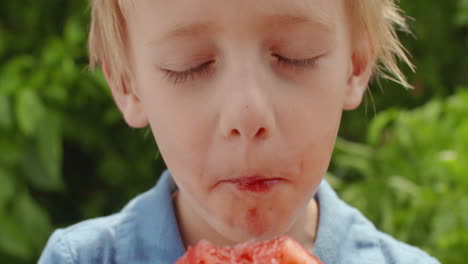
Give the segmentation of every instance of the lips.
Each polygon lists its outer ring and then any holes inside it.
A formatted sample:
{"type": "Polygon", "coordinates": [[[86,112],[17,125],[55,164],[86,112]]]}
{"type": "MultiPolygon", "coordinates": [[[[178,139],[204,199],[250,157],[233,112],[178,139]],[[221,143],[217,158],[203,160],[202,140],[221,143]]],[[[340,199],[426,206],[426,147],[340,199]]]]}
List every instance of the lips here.
{"type": "Polygon", "coordinates": [[[285,180],[281,178],[270,178],[258,175],[254,175],[256,176],[251,176],[235,178],[222,181],[223,183],[232,184],[236,187],[241,191],[247,191],[260,193],[264,193],[270,190],[276,185],[285,180]]]}

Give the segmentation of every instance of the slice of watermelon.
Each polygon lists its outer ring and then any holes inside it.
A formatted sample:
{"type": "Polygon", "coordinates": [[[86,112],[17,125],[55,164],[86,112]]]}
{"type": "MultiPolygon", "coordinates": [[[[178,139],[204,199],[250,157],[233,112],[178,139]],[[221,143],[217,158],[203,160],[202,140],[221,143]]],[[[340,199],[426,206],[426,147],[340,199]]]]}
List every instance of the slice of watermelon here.
{"type": "Polygon", "coordinates": [[[189,247],[187,251],[175,264],[322,264],[319,260],[305,249],[299,243],[288,237],[281,237],[268,241],[256,242],[252,241],[240,244],[233,247],[217,247],[205,240],[196,243],[193,247],[189,247]]]}

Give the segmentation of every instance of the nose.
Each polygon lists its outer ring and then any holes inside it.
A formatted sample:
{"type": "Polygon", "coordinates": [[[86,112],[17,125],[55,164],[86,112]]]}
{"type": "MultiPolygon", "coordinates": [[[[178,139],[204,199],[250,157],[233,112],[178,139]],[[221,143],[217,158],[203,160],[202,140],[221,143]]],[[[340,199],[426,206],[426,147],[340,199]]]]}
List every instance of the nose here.
{"type": "Polygon", "coordinates": [[[272,132],[271,126],[266,118],[261,116],[260,113],[256,113],[251,110],[251,105],[246,104],[244,109],[239,109],[239,113],[233,113],[232,119],[227,123],[225,127],[224,132],[225,137],[233,139],[236,138],[244,138],[247,140],[263,140],[269,138],[272,132]]]}
{"type": "Polygon", "coordinates": [[[272,101],[269,95],[266,83],[262,82],[258,75],[253,72],[246,73],[241,77],[231,80],[227,86],[225,91],[227,95],[221,107],[220,116],[221,131],[224,137],[231,140],[235,139],[250,140],[265,140],[271,137],[274,133],[275,121],[273,105],[272,101]]]}

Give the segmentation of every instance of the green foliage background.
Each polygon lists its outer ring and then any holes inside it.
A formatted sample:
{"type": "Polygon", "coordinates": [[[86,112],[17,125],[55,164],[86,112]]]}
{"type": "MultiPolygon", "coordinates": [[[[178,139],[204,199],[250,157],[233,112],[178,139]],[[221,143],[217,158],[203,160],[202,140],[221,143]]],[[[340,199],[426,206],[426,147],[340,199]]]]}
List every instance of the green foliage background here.
{"type": "MultiPolygon", "coordinates": [[[[54,229],[88,218],[112,213],[118,210],[133,196],[153,186],[164,167],[149,131],[131,129],[126,126],[115,106],[101,74],[87,71],[86,40],[90,14],[85,1],[26,0],[22,1],[5,1],[0,8],[0,263],[35,263],[48,237],[54,229]]],[[[401,35],[403,42],[413,56],[418,73],[407,75],[416,89],[409,91],[386,81],[381,82],[382,91],[375,83],[364,105],[354,112],[346,112],[328,178],[344,199],[359,208],[381,229],[409,243],[423,248],[446,263],[464,263],[468,256],[468,0],[401,0],[401,6],[414,20],[409,21],[415,36],[401,35]]]]}

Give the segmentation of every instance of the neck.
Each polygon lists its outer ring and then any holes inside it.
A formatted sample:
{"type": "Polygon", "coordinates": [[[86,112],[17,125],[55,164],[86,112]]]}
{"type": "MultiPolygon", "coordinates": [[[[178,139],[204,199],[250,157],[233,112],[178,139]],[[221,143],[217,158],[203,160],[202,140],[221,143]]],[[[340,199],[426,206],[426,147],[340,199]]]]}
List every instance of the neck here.
{"type": "Polygon", "coordinates": [[[318,222],[319,210],[318,205],[315,199],[312,199],[308,204],[304,213],[293,225],[290,229],[286,234],[288,236],[292,238],[302,245],[305,248],[310,250],[313,248],[316,238],[318,226],[318,222]]]}

